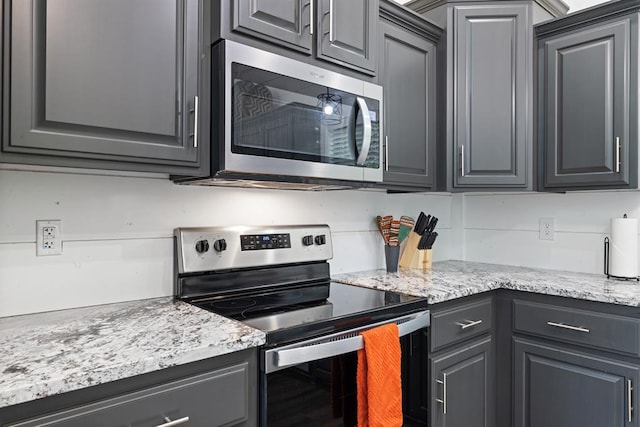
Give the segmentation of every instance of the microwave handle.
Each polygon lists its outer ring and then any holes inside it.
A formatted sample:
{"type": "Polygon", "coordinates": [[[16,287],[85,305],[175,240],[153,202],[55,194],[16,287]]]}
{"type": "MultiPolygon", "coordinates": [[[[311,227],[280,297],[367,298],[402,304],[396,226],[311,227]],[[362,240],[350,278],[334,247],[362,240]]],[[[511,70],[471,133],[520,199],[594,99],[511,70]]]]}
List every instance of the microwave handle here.
{"type": "MultiPolygon", "coordinates": [[[[372,124],[370,114],[365,99],[358,97],[356,97],[358,109],[355,113],[357,117],[358,110],[362,113],[364,126],[363,131],[363,136],[362,149],[359,154],[356,160],[356,165],[363,166],[369,153],[370,148],[371,144],[371,136],[372,124]]],[[[356,129],[355,125],[353,129],[354,135],[354,144],[356,144],[356,153],[357,151],[357,144],[355,136],[356,129]]],[[[356,119],[354,116],[354,121],[356,119]]]]}

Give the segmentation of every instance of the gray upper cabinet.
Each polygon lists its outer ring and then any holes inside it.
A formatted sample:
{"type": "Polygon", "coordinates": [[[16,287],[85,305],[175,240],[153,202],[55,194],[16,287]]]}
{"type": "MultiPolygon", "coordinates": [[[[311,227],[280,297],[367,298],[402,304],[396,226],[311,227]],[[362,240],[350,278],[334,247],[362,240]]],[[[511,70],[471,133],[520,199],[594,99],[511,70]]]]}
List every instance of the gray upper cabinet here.
{"type": "Polygon", "coordinates": [[[544,0],[534,1],[466,2],[431,0],[415,0],[408,6],[446,28],[446,82],[439,103],[445,113],[437,118],[444,133],[438,138],[446,146],[438,152],[438,164],[446,165],[446,186],[438,184],[439,188],[454,191],[493,189],[511,189],[530,190],[534,188],[533,173],[533,23],[565,13],[560,4],[550,4],[544,0]]]}
{"type": "Polygon", "coordinates": [[[453,110],[453,147],[456,152],[453,157],[454,187],[477,186],[494,186],[527,187],[530,170],[527,166],[527,160],[531,158],[531,122],[529,118],[530,110],[527,106],[531,85],[531,32],[529,28],[528,7],[523,5],[457,6],[452,9],[453,19],[453,85],[454,89],[453,110]]]}
{"type": "Polygon", "coordinates": [[[559,22],[552,26],[543,25],[538,28],[539,42],[538,82],[539,86],[539,120],[540,174],[542,187],[552,190],[637,187],[638,164],[637,135],[637,108],[638,40],[637,29],[639,15],[635,13],[577,27],[570,21],[565,28],[558,28],[559,22]]]}
{"type": "Polygon", "coordinates": [[[235,0],[233,4],[233,30],[259,36],[271,42],[302,51],[310,54],[312,49],[312,34],[314,29],[311,25],[311,19],[313,19],[312,4],[311,0],[287,0],[269,1],[247,0],[235,0]]]}
{"type": "MultiPolygon", "coordinates": [[[[375,74],[377,62],[376,55],[378,19],[378,0],[280,0],[276,2],[253,0],[234,0],[232,4],[232,31],[248,34],[269,42],[305,53],[309,55],[369,74],[375,74]]],[[[227,5],[221,3],[219,15],[223,20],[228,16],[227,5]]]]}
{"type": "Polygon", "coordinates": [[[388,187],[405,187],[421,189],[433,188],[435,176],[436,128],[436,81],[437,43],[441,34],[441,29],[387,2],[382,2],[381,9],[379,64],[379,83],[383,86],[384,112],[384,184],[388,187]]]}
{"type": "Polygon", "coordinates": [[[208,140],[203,124],[207,101],[200,93],[208,93],[201,85],[200,51],[202,42],[200,35],[201,17],[199,0],[142,0],[134,2],[122,0],[98,0],[90,2],[79,0],[57,0],[56,2],[36,1],[4,2],[10,12],[5,15],[4,70],[4,130],[1,161],[9,162],[170,172],[188,171],[192,174],[201,164],[198,144],[208,140]]]}

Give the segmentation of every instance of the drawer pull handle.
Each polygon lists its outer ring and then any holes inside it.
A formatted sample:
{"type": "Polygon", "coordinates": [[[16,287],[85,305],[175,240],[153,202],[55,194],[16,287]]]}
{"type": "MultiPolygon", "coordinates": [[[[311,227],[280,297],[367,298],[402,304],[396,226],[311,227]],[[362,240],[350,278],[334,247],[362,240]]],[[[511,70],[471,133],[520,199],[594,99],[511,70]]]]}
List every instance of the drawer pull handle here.
{"type": "Polygon", "coordinates": [[[590,330],[586,328],[559,323],[549,321],[546,323],[550,326],[576,331],[588,333],[590,332],[590,330]]]}
{"type": "Polygon", "coordinates": [[[459,325],[462,330],[478,325],[482,323],[482,320],[477,320],[475,321],[469,321],[466,323],[457,323],[458,327],[459,325]]]}
{"type": "Polygon", "coordinates": [[[160,425],[156,426],[157,427],[170,427],[175,426],[186,423],[189,421],[189,416],[184,417],[173,421],[168,417],[163,417],[166,422],[160,425]]]}
{"type": "Polygon", "coordinates": [[[445,373],[443,373],[443,380],[436,380],[437,384],[439,384],[443,386],[443,398],[441,399],[436,399],[436,402],[441,403],[443,406],[443,415],[446,415],[447,411],[447,377],[445,373]]]}

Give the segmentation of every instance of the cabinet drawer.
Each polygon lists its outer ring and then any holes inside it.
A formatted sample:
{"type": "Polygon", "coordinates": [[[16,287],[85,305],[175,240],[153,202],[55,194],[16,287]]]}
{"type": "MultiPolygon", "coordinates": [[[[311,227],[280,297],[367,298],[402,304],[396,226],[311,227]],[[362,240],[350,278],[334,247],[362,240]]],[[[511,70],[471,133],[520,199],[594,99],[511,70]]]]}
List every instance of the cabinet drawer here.
{"type": "Polygon", "coordinates": [[[69,410],[11,425],[11,427],[42,427],[46,426],[83,427],[135,426],[140,427],[158,426],[171,421],[183,420],[183,424],[195,427],[203,427],[239,425],[249,420],[248,397],[250,392],[256,392],[249,385],[249,366],[247,362],[155,387],[86,405],[69,410]]]}
{"type": "Polygon", "coordinates": [[[581,345],[638,356],[640,352],[640,320],[627,317],[544,304],[514,300],[514,330],[581,345]]]}
{"type": "Polygon", "coordinates": [[[446,346],[481,334],[491,330],[492,326],[492,299],[488,298],[479,301],[451,308],[433,312],[431,320],[431,350],[434,351],[446,346]]]}

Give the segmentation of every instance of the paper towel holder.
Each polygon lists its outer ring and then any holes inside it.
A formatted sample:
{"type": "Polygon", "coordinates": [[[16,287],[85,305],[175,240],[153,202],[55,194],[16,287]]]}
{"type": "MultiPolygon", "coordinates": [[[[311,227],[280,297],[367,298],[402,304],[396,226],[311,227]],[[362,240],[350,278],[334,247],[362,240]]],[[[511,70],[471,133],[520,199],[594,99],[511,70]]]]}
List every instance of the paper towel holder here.
{"type": "MultiPolygon", "coordinates": [[[[607,277],[607,279],[612,278],[623,280],[633,280],[640,281],[640,277],[625,277],[610,275],[609,272],[609,259],[610,251],[609,253],[610,245],[610,241],[608,237],[604,237],[604,273],[607,277]]],[[[626,214],[623,216],[626,217],[626,214]]]]}

